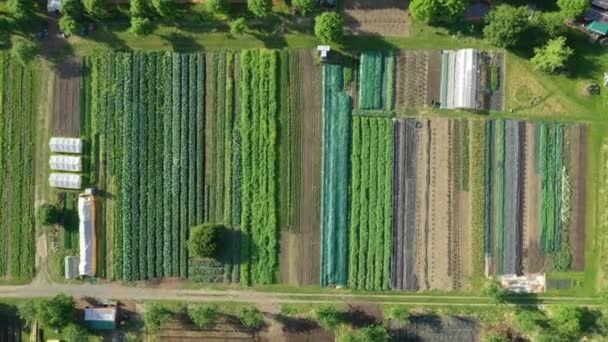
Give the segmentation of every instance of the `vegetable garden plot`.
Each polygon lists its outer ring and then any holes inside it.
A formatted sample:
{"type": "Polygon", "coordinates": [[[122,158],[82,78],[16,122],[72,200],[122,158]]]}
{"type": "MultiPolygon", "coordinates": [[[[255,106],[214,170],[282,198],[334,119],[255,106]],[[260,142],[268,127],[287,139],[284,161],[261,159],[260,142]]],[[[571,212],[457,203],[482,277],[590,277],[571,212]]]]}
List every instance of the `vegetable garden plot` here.
{"type": "Polygon", "coordinates": [[[563,155],[564,137],[563,126],[560,124],[552,124],[540,123],[539,127],[540,131],[539,146],[539,166],[541,177],[541,211],[540,215],[541,237],[542,248],[545,253],[550,253],[559,250],[561,246],[561,196],[563,164],[563,155]]]}
{"type": "Polygon", "coordinates": [[[487,151],[485,147],[486,143],[486,122],[482,120],[469,120],[469,181],[470,201],[471,223],[471,273],[476,276],[480,276],[485,274],[485,250],[484,246],[486,233],[485,228],[485,222],[486,204],[489,200],[486,196],[486,190],[488,186],[486,182],[486,157],[487,151]]]}
{"type": "Polygon", "coordinates": [[[343,71],[340,65],[325,65],[323,71],[323,100],[323,116],[322,203],[322,221],[321,225],[322,237],[321,260],[321,285],[347,284],[348,237],[348,177],[349,173],[348,166],[350,120],[352,107],[350,97],[343,92],[343,71]]]}
{"type": "Polygon", "coordinates": [[[108,202],[105,221],[111,224],[112,277],[116,279],[133,280],[161,277],[186,277],[188,261],[186,246],[189,227],[203,222],[203,197],[199,195],[204,185],[202,155],[197,145],[204,143],[201,129],[204,121],[203,100],[204,54],[108,53],[91,57],[87,64],[91,65],[91,79],[90,92],[93,141],[99,141],[99,164],[103,169],[100,184],[115,189],[115,200],[108,202]]]}
{"type": "Polygon", "coordinates": [[[239,69],[241,74],[239,81],[240,112],[239,121],[241,168],[241,215],[240,219],[241,235],[241,255],[242,259],[240,272],[241,284],[266,284],[273,283],[278,269],[278,259],[277,176],[276,172],[277,166],[278,76],[278,55],[277,51],[259,50],[241,52],[239,69]]]}
{"type": "Polygon", "coordinates": [[[390,273],[392,214],[393,126],[392,120],[360,117],[353,117],[352,134],[351,165],[351,189],[349,247],[349,287],[371,290],[388,289],[390,273]]]}
{"type": "Polygon", "coordinates": [[[34,142],[35,112],[35,88],[36,84],[34,72],[31,66],[22,67],[17,61],[10,58],[8,53],[0,52],[0,186],[2,190],[0,197],[0,225],[4,230],[0,234],[0,276],[8,276],[12,279],[28,279],[34,276],[35,235],[34,206],[35,194],[34,190],[35,150],[34,142]]]}
{"type": "MultiPolygon", "coordinates": [[[[371,51],[361,53],[360,70],[359,97],[359,109],[382,109],[387,101],[387,97],[385,92],[387,88],[387,69],[386,71],[387,62],[386,55],[381,51],[371,51]]],[[[394,73],[394,62],[392,62],[390,72],[394,73]]],[[[391,94],[388,99],[393,103],[393,97],[391,94]]],[[[390,76],[391,84],[395,76],[390,76]]]]}

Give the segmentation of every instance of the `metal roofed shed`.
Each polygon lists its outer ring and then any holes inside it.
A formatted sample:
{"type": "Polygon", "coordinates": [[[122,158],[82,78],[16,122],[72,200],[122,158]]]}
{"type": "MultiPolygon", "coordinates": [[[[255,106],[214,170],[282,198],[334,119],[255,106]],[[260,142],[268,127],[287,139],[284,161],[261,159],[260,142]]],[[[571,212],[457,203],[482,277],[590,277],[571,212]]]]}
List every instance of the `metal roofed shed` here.
{"type": "Polygon", "coordinates": [[[78,264],[79,262],[78,257],[74,256],[66,256],[64,260],[65,268],[65,279],[75,279],[78,275],[78,264]]]}
{"type": "Polygon", "coordinates": [[[83,150],[83,144],[82,139],[75,138],[51,137],[49,145],[52,153],[62,153],[81,154],[83,150]]]}
{"type": "Polygon", "coordinates": [[[85,325],[91,329],[98,330],[112,330],[116,329],[117,313],[117,307],[101,307],[97,308],[85,308],[85,325]]]}
{"type": "Polygon", "coordinates": [[[72,172],[78,172],[82,171],[82,158],[79,156],[74,156],[52,155],[49,162],[51,170],[56,170],[72,172]]]}
{"type": "Polygon", "coordinates": [[[61,173],[51,173],[49,178],[49,182],[51,187],[68,189],[80,189],[82,185],[82,178],[80,175],[61,173]]]}
{"type": "Polygon", "coordinates": [[[608,34],[608,23],[600,21],[593,21],[586,27],[588,30],[599,35],[604,36],[608,34]]]}
{"type": "Polygon", "coordinates": [[[95,206],[95,200],[94,196],[85,193],[80,195],[78,201],[79,229],[79,252],[80,258],[78,270],[78,274],[81,276],[87,276],[91,277],[95,276],[95,268],[96,262],[95,257],[96,253],[95,218],[96,213],[95,206]]]}

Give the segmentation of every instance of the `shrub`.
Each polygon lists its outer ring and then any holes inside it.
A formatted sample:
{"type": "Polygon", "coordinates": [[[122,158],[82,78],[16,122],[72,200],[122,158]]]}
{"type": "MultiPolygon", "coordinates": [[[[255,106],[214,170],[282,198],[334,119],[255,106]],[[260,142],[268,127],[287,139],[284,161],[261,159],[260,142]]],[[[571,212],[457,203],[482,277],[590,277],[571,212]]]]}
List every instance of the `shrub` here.
{"type": "Polygon", "coordinates": [[[500,47],[509,48],[521,44],[524,34],[528,29],[530,24],[528,19],[529,13],[527,7],[516,7],[508,5],[500,5],[490,12],[486,17],[486,26],[483,31],[485,39],[493,45],[500,47]]]}
{"type": "Polygon", "coordinates": [[[219,230],[223,227],[219,225],[209,224],[204,224],[192,228],[190,232],[190,236],[188,240],[188,247],[191,255],[201,257],[212,257],[215,253],[219,230]]]}
{"type": "Polygon", "coordinates": [[[261,313],[255,307],[251,306],[246,306],[240,309],[239,318],[242,324],[246,327],[252,329],[259,329],[263,324],[263,317],[261,313]]]}
{"type": "Polygon", "coordinates": [[[552,313],[552,318],[553,324],[556,330],[562,334],[573,337],[580,335],[582,331],[582,314],[580,309],[572,305],[558,305],[553,308],[552,313]]]}
{"type": "Polygon", "coordinates": [[[344,322],[343,312],[339,311],[335,306],[329,305],[323,306],[315,310],[314,315],[319,324],[326,329],[330,330],[334,329],[344,322]]]}
{"type": "Polygon", "coordinates": [[[583,14],[589,5],[590,0],[557,0],[557,4],[560,9],[561,13],[568,19],[575,19],[583,14]]]}
{"type": "Polygon", "coordinates": [[[145,0],[131,0],[129,1],[130,5],[130,14],[131,18],[140,17],[145,17],[147,13],[146,12],[145,0]]]}
{"type": "Polygon", "coordinates": [[[12,57],[16,59],[22,66],[28,63],[35,57],[37,49],[37,45],[31,41],[20,40],[14,43],[12,47],[11,52],[12,57]]]}
{"type": "Polygon", "coordinates": [[[36,319],[36,300],[29,300],[19,305],[18,310],[18,314],[21,319],[24,323],[25,328],[26,327],[30,327],[32,322],[33,323],[36,319]]]}
{"type": "Polygon", "coordinates": [[[170,320],[172,316],[171,312],[161,305],[157,303],[147,303],[145,308],[144,319],[144,323],[147,330],[152,333],[157,332],[159,329],[161,324],[166,322],[170,320]]]}
{"type": "Polygon", "coordinates": [[[492,279],[486,286],[483,290],[483,294],[490,297],[497,303],[501,303],[505,301],[508,293],[506,289],[504,289],[498,280],[494,279],[492,279]]]}
{"type": "Polygon", "coordinates": [[[15,19],[19,20],[23,20],[29,17],[33,13],[34,9],[34,0],[27,1],[21,0],[8,0],[8,6],[9,10],[15,19]]]}
{"type": "Polygon", "coordinates": [[[72,16],[68,15],[63,15],[59,21],[59,26],[60,30],[68,36],[75,35],[78,33],[78,23],[72,16]]]}
{"type": "Polygon", "coordinates": [[[411,312],[409,307],[402,305],[397,305],[388,308],[385,313],[385,317],[391,320],[393,320],[397,321],[401,323],[406,323],[409,319],[411,315],[411,312]]]}
{"type": "Polygon", "coordinates": [[[248,0],[247,3],[248,9],[257,17],[262,18],[266,17],[270,14],[272,7],[272,0],[248,0]]]}
{"type": "Polygon", "coordinates": [[[410,5],[410,10],[413,16],[418,19],[428,23],[441,21],[448,22],[453,22],[462,16],[465,11],[468,4],[468,0],[413,0],[410,5]]]}
{"type": "Polygon", "coordinates": [[[207,3],[208,9],[214,13],[224,13],[228,10],[226,0],[207,0],[207,3]]]}
{"type": "Polygon", "coordinates": [[[379,325],[374,326],[370,326],[366,327],[360,330],[360,341],[368,341],[381,342],[390,341],[390,336],[385,326],[379,325]]]}
{"type": "Polygon", "coordinates": [[[230,23],[230,30],[231,34],[236,35],[242,35],[245,31],[247,28],[247,24],[245,19],[243,18],[237,18],[230,23]]]}
{"type": "Polygon", "coordinates": [[[171,18],[174,16],[175,12],[175,8],[174,4],[175,4],[173,0],[152,0],[152,4],[156,12],[162,17],[167,18],[171,18]]]}
{"type": "Polygon", "coordinates": [[[88,340],[88,333],[86,329],[79,325],[71,323],[63,330],[63,340],[67,342],[80,342],[88,340]]]}
{"type": "Polygon", "coordinates": [[[140,17],[134,17],[132,18],[131,19],[131,26],[130,31],[137,37],[143,37],[151,33],[152,26],[150,21],[148,18],[140,17]]]}
{"type": "Polygon", "coordinates": [[[532,333],[536,331],[545,319],[545,317],[540,311],[534,310],[522,310],[517,312],[515,318],[517,326],[522,332],[528,333],[532,333]]]}
{"type": "Polygon", "coordinates": [[[317,3],[317,1],[313,0],[293,0],[292,2],[292,6],[300,11],[303,15],[307,15],[311,13],[315,8],[317,3]]]}
{"type": "Polygon", "coordinates": [[[188,314],[191,320],[199,327],[205,329],[211,328],[216,323],[219,313],[215,306],[199,305],[200,306],[195,306],[188,309],[188,314]]]}
{"type": "Polygon", "coordinates": [[[63,294],[59,294],[49,300],[37,300],[35,308],[35,314],[37,319],[43,327],[45,327],[57,330],[64,328],[75,320],[75,302],[72,297],[63,294]]]}
{"type": "Polygon", "coordinates": [[[316,37],[324,43],[335,42],[340,42],[343,36],[343,27],[344,23],[342,18],[339,13],[333,12],[326,12],[316,17],[315,21],[315,25],[314,29],[316,37]]]}
{"type": "Polygon", "coordinates": [[[569,247],[565,244],[561,249],[551,254],[549,258],[550,264],[550,270],[556,272],[563,272],[569,270],[572,262],[572,254],[569,247]]]}
{"type": "Polygon", "coordinates": [[[53,205],[46,203],[38,208],[38,219],[42,225],[53,225],[59,223],[61,218],[61,214],[59,210],[53,205]]]}
{"type": "Polygon", "coordinates": [[[550,39],[544,47],[535,49],[535,54],[530,61],[534,69],[547,72],[553,72],[564,68],[567,61],[573,53],[573,50],[566,45],[566,37],[559,37],[554,39],[550,39]]]}

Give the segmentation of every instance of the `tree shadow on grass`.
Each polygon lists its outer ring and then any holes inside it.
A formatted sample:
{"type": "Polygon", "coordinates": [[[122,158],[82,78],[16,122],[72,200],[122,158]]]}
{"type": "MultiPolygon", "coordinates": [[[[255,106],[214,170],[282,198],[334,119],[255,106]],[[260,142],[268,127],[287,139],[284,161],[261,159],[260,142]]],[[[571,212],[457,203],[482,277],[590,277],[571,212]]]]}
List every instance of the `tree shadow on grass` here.
{"type": "Polygon", "coordinates": [[[283,331],[295,334],[309,332],[314,330],[320,328],[320,327],[316,321],[309,319],[302,318],[292,317],[282,314],[277,314],[274,318],[275,320],[283,325],[283,331]]]}
{"type": "Polygon", "coordinates": [[[199,44],[193,36],[189,34],[184,34],[177,32],[172,32],[167,35],[158,35],[163,39],[169,43],[174,51],[187,53],[201,51],[203,48],[203,46],[199,44]]]}

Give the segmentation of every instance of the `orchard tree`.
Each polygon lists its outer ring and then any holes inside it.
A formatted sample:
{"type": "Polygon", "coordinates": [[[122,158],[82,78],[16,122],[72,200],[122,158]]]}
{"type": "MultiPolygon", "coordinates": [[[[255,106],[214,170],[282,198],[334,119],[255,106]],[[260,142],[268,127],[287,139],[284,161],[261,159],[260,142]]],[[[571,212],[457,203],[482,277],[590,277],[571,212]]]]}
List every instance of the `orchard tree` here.
{"type": "Polygon", "coordinates": [[[190,235],[187,243],[190,254],[199,257],[213,257],[215,254],[217,246],[217,241],[220,230],[224,228],[220,225],[210,224],[205,224],[191,228],[190,235]]]}
{"type": "Polygon", "coordinates": [[[152,5],[157,13],[162,17],[167,18],[173,18],[175,14],[176,9],[174,0],[152,0],[152,5]]]}
{"type": "Polygon", "coordinates": [[[484,29],[484,36],[491,44],[499,47],[510,48],[521,44],[522,38],[524,38],[524,34],[530,26],[528,18],[529,14],[527,7],[516,7],[508,5],[500,5],[490,12],[486,17],[486,21],[487,25],[484,29]]]}
{"type": "Polygon", "coordinates": [[[589,6],[589,0],[557,0],[557,4],[566,19],[572,20],[582,15],[589,6]]]}
{"type": "Polygon", "coordinates": [[[29,18],[33,14],[34,10],[34,0],[8,0],[8,6],[9,10],[13,17],[19,21],[29,18]]]}
{"type": "Polygon", "coordinates": [[[553,324],[556,330],[562,334],[574,338],[582,333],[582,315],[581,311],[578,307],[571,305],[558,305],[553,308],[552,313],[552,318],[553,324]]]}
{"type": "Polygon", "coordinates": [[[410,4],[409,9],[413,17],[422,21],[428,23],[434,20],[438,17],[439,13],[439,0],[412,0],[410,4]]]}
{"type": "Polygon", "coordinates": [[[75,19],[73,20],[79,19],[82,17],[84,10],[83,3],[79,0],[64,0],[61,5],[61,12],[63,16],[69,16],[73,18],[75,19]]]}
{"type": "Polygon", "coordinates": [[[360,335],[360,340],[363,341],[386,342],[390,341],[390,336],[385,326],[379,325],[374,326],[368,326],[361,329],[359,333],[360,335]]]}
{"type": "Polygon", "coordinates": [[[60,18],[59,22],[59,26],[60,30],[68,36],[74,35],[78,34],[78,22],[72,16],[68,15],[64,15],[60,18]]]}
{"type": "Polygon", "coordinates": [[[83,2],[85,10],[90,16],[100,19],[106,17],[107,15],[106,0],[84,0],[83,2]]]}
{"type": "Polygon", "coordinates": [[[59,294],[49,300],[38,300],[35,311],[36,311],[36,317],[42,326],[53,329],[58,330],[62,329],[75,320],[75,302],[73,298],[64,294],[59,294]]]}
{"type": "Polygon", "coordinates": [[[325,12],[315,18],[315,25],[314,29],[316,37],[324,43],[337,42],[341,41],[343,36],[343,30],[344,22],[342,18],[339,13],[333,12],[325,12]]]}
{"type": "Polygon", "coordinates": [[[25,65],[31,61],[36,55],[37,51],[37,45],[31,41],[23,40],[19,40],[14,43],[11,49],[11,53],[12,57],[16,59],[21,65],[25,65]]]}
{"type": "Polygon", "coordinates": [[[131,18],[138,17],[141,19],[146,17],[146,12],[145,1],[143,0],[130,0],[130,12],[131,18]]]}
{"type": "Polygon", "coordinates": [[[188,315],[194,324],[203,329],[208,329],[212,327],[216,324],[218,318],[219,312],[215,306],[204,305],[200,305],[188,308],[188,315]]]}
{"type": "Polygon", "coordinates": [[[53,225],[59,223],[61,218],[61,214],[57,207],[49,203],[45,203],[39,207],[38,212],[38,219],[42,225],[48,226],[53,225]]]}
{"type": "Polygon", "coordinates": [[[547,72],[553,72],[564,68],[567,61],[573,54],[573,50],[566,45],[566,37],[559,37],[554,39],[549,40],[545,46],[540,48],[535,48],[535,55],[531,58],[531,63],[534,69],[547,72]]]}
{"type": "Polygon", "coordinates": [[[248,0],[247,3],[248,8],[255,16],[259,18],[263,18],[267,17],[270,13],[272,8],[272,0],[248,0]]]}
{"type": "Polygon", "coordinates": [[[146,36],[150,34],[152,29],[151,23],[149,19],[144,17],[132,17],[131,20],[131,25],[130,30],[135,36],[140,38],[146,36]]]}
{"type": "Polygon", "coordinates": [[[565,19],[563,13],[559,12],[541,12],[537,20],[537,24],[541,30],[545,33],[547,37],[553,38],[561,34],[565,29],[564,23],[565,19]]]}
{"type": "Polygon", "coordinates": [[[292,0],[292,6],[300,11],[303,15],[307,15],[311,13],[316,7],[317,1],[315,0],[292,0]]]}
{"type": "Polygon", "coordinates": [[[245,31],[247,28],[247,24],[245,19],[243,18],[239,18],[234,20],[230,23],[230,33],[233,35],[242,35],[245,31]]]}

